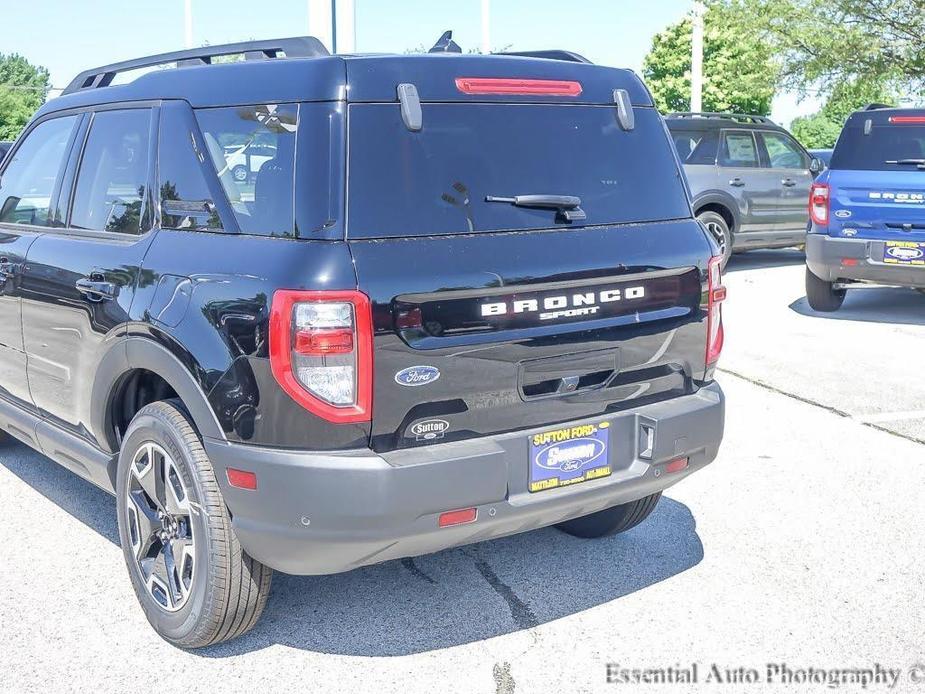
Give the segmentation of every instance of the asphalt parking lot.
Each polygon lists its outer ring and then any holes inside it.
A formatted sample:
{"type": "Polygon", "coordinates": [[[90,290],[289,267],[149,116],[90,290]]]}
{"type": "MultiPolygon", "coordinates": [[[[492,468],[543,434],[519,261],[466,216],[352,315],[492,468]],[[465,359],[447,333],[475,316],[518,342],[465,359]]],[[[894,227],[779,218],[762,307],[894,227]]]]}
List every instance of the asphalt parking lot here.
{"type": "MultiPolygon", "coordinates": [[[[755,252],[734,258],[727,273],[726,342],[720,378],[728,396],[727,433],[717,462],[668,492],[649,521],[623,536],[591,542],[548,529],[338,576],[305,578],[277,575],[267,611],[254,631],[237,641],[192,654],[173,649],[150,630],[135,602],[118,548],[114,500],[17,442],[0,446],[0,547],[0,689],[15,691],[88,690],[225,690],[494,692],[613,691],[622,685],[606,683],[607,662],[630,668],[698,666],[701,685],[712,663],[723,669],[754,668],[764,675],[768,663],[800,668],[892,667],[903,671],[894,691],[913,691],[908,669],[923,660],[925,566],[921,529],[925,514],[925,379],[917,362],[925,342],[925,297],[910,290],[879,288],[850,293],[841,313],[817,316],[805,305],[802,254],[789,250],[755,252]]],[[[781,686],[713,684],[714,691],[770,691],[781,686]]],[[[690,691],[691,685],[658,685],[652,691],[690,691]]],[[[824,685],[795,688],[822,692],[824,685]]]]}

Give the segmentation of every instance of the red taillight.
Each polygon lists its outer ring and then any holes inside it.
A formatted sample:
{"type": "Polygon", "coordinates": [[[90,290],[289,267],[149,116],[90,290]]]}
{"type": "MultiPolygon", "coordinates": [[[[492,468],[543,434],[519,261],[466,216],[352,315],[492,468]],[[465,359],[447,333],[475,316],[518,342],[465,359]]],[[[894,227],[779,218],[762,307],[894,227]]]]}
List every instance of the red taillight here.
{"type": "Polygon", "coordinates": [[[824,227],[828,225],[829,221],[830,195],[830,187],[826,184],[813,184],[810,191],[809,206],[809,211],[810,217],[815,224],[824,227]]]}
{"type": "Polygon", "coordinates": [[[477,519],[477,509],[473,507],[441,513],[438,518],[438,527],[444,527],[465,524],[473,522],[477,519]]]}
{"type": "Polygon", "coordinates": [[[468,94],[495,95],[534,95],[567,96],[575,97],[582,93],[581,83],[575,81],[532,79],[496,78],[471,78],[467,77],[454,80],[459,91],[468,94]]]}
{"type": "Polygon", "coordinates": [[[706,309],[707,313],[707,342],[705,360],[707,367],[712,366],[718,361],[723,347],[724,337],[724,331],[722,319],[721,303],[726,299],[726,289],[723,285],[721,268],[722,256],[711,257],[708,263],[708,281],[706,309]]]}
{"type": "Polygon", "coordinates": [[[311,329],[309,330],[300,330],[296,333],[294,349],[299,354],[316,356],[328,354],[345,354],[353,352],[353,329],[311,329]]]}
{"type": "Polygon", "coordinates": [[[226,468],[226,474],[229,484],[234,487],[249,490],[257,490],[257,475],[253,472],[230,468],[226,468]]]}
{"type": "Polygon", "coordinates": [[[274,295],[270,313],[269,350],[272,374],[285,392],[306,409],[330,421],[340,423],[367,421],[371,420],[373,366],[372,353],[372,324],[370,303],[367,296],[357,291],[311,291],[279,290],[274,295]]]}
{"type": "Polygon", "coordinates": [[[925,116],[891,116],[888,121],[893,124],[925,124],[925,116]]]}

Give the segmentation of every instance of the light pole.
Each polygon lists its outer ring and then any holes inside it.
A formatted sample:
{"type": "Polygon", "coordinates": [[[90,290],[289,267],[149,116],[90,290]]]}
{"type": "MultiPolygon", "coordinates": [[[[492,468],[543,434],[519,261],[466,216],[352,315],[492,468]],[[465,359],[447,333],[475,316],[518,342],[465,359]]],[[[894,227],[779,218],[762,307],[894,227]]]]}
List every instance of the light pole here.
{"type": "Polygon", "coordinates": [[[491,53],[490,20],[490,0],[481,0],[481,53],[486,54],[491,53]]]}
{"type": "Polygon", "coordinates": [[[308,0],[308,27],[309,33],[317,38],[333,53],[350,53],[355,52],[355,25],[355,0],[308,0]]]}
{"type": "Polygon", "coordinates": [[[692,31],[691,81],[691,88],[690,111],[695,112],[702,112],[703,64],[704,17],[705,7],[702,0],[695,0],[693,4],[692,31]]]}
{"type": "Polygon", "coordinates": [[[193,32],[192,9],[192,0],[185,0],[184,16],[185,24],[185,48],[190,50],[193,46],[193,32]]]}

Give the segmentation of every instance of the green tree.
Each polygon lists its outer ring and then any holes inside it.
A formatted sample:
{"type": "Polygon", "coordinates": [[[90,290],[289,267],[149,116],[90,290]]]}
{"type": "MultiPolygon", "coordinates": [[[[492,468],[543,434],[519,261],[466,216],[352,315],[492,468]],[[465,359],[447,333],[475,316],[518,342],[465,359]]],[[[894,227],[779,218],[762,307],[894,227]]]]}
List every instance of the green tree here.
{"type": "Polygon", "coordinates": [[[44,103],[49,87],[49,73],[44,67],[34,66],[23,57],[16,54],[5,55],[0,52],[0,140],[8,140],[15,139],[34,112],[44,103]]]}
{"type": "MultiPolygon", "coordinates": [[[[704,73],[703,106],[706,111],[725,111],[768,115],[776,88],[777,74],[770,47],[746,24],[749,14],[736,0],[716,0],[708,5],[704,18],[704,73]]],[[[689,15],[681,21],[668,27],[654,38],[651,50],[644,59],[643,72],[658,107],[661,111],[686,111],[690,109],[692,21],[689,15]]]]}
{"type": "Polygon", "coordinates": [[[878,82],[857,79],[851,82],[838,83],[831,87],[831,93],[820,111],[810,116],[795,119],[791,126],[792,133],[808,148],[832,148],[841,132],[844,122],[851,113],[871,103],[896,104],[898,95],[891,91],[890,87],[878,82]]]}
{"type": "Polygon", "coordinates": [[[830,93],[841,84],[871,84],[910,96],[925,92],[925,0],[755,0],[736,0],[755,33],[772,47],[778,60],[783,87],[800,91],[817,90],[825,94],[830,93]]]}

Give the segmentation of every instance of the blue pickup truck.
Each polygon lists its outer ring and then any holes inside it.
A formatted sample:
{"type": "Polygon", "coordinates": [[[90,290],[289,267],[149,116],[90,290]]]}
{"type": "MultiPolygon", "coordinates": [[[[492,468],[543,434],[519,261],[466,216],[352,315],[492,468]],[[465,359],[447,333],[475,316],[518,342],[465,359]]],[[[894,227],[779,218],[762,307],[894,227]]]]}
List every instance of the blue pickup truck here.
{"type": "Polygon", "coordinates": [[[925,291],[925,109],[898,109],[873,106],[851,115],[836,145],[829,168],[813,184],[810,197],[811,230],[807,237],[806,295],[811,307],[818,311],[835,311],[841,307],[848,287],[862,283],[912,287],[925,291]]]}

